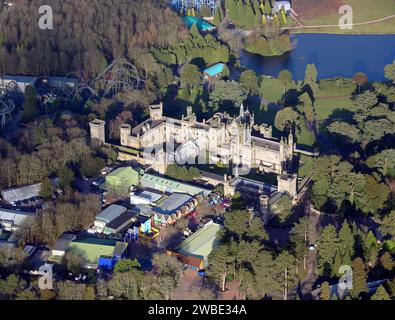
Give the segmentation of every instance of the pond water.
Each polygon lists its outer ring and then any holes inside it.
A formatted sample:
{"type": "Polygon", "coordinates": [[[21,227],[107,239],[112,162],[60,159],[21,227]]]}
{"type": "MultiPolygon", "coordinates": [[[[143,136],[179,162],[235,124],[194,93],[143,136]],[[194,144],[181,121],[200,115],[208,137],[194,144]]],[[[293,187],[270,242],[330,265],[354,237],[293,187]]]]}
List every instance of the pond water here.
{"type": "Polygon", "coordinates": [[[318,70],[318,79],[335,77],[339,76],[351,78],[356,72],[363,72],[368,75],[370,80],[384,80],[384,67],[388,64],[395,60],[395,35],[340,35],[318,34],[301,34],[292,36],[297,44],[294,50],[279,57],[263,57],[258,55],[250,54],[244,51],[241,52],[241,62],[242,66],[249,68],[260,74],[271,76],[277,76],[281,70],[286,69],[292,72],[295,80],[303,80],[307,63],[314,63],[318,70]]]}

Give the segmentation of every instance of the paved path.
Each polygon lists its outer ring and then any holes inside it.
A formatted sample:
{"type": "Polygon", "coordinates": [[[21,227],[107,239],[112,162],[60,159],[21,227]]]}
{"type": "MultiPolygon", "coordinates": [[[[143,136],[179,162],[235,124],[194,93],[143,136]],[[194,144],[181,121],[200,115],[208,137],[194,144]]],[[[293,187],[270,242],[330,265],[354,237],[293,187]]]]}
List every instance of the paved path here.
{"type": "MultiPolygon", "coordinates": [[[[335,27],[339,27],[339,24],[316,25],[311,25],[313,26],[304,25],[295,15],[292,15],[292,17],[298,24],[298,26],[281,28],[283,30],[307,29],[314,28],[324,28],[335,27]]],[[[377,23],[389,20],[395,18],[395,14],[382,18],[368,21],[364,22],[356,23],[351,24],[352,27],[357,26],[368,25],[377,23]]]]}

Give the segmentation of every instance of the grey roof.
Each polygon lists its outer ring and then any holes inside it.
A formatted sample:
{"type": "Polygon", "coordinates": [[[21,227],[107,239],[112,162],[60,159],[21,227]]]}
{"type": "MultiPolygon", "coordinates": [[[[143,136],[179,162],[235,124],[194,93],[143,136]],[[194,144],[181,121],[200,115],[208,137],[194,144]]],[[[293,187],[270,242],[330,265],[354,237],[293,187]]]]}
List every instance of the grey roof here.
{"type": "Polygon", "coordinates": [[[0,78],[0,82],[3,81],[14,81],[18,83],[29,83],[33,84],[38,78],[37,77],[29,76],[19,76],[5,75],[1,77],[0,78]]]}
{"type": "Polygon", "coordinates": [[[162,214],[171,214],[182,207],[193,199],[194,198],[190,196],[187,194],[175,193],[171,195],[155,208],[153,210],[158,212],[162,214]]]}
{"type": "Polygon", "coordinates": [[[58,251],[65,251],[70,247],[70,243],[74,240],[76,239],[76,235],[72,234],[63,234],[56,242],[53,248],[53,250],[58,251]]]}
{"type": "Polygon", "coordinates": [[[148,124],[150,129],[154,128],[159,125],[164,121],[162,120],[153,120],[149,119],[145,121],[136,126],[131,130],[131,134],[134,136],[140,135],[140,136],[144,134],[143,129],[143,127],[147,125],[148,124]]]}
{"type": "Polygon", "coordinates": [[[105,223],[109,223],[113,220],[119,216],[127,210],[125,207],[118,205],[112,204],[114,205],[111,205],[107,208],[101,212],[96,216],[96,220],[104,221],[105,223]]]}
{"type": "Polygon", "coordinates": [[[39,196],[39,194],[41,190],[41,183],[37,183],[39,184],[35,184],[27,186],[15,188],[8,189],[1,191],[1,194],[4,200],[9,203],[18,201],[22,201],[28,199],[39,196]]]}
{"type": "Polygon", "coordinates": [[[255,146],[267,149],[278,152],[280,151],[280,143],[278,142],[266,139],[264,139],[256,137],[252,137],[252,141],[255,145],[255,146]]]}
{"type": "Polygon", "coordinates": [[[153,214],[152,207],[148,205],[143,204],[141,205],[137,205],[132,208],[131,211],[136,213],[140,216],[142,216],[150,218],[153,214]]]}
{"type": "Polygon", "coordinates": [[[29,212],[23,212],[6,209],[0,208],[0,221],[12,221],[14,226],[19,226],[23,224],[29,216],[30,218],[36,214],[29,212]]]}
{"type": "Polygon", "coordinates": [[[114,230],[118,230],[118,229],[123,227],[130,222],[131,223],[132,223],[137,214],[136,212],[128,211],[126,211],[110,222],[106,227],[114,230]]]}
{"type": "Polygon", "coordinates": [[[214,180],[221,181],[221,182],[225,181],[225,179],[224,175],[221,175],[210,172],[205,171],[201,171],[201,177],[204,178],[209,178],[214,180]]]}

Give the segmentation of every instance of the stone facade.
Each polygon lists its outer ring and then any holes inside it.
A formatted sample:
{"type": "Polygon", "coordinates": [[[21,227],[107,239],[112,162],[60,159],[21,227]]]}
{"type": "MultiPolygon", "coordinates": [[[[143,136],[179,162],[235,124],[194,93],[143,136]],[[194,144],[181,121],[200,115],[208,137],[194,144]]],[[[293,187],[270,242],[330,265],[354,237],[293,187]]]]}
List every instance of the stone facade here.
{"type": "Polygon", "coordinates": [[[90,129],[91,139],[95,139],[99,141],[103,144],[105,143],[105,121],[99,120],[100,119],[95,119],[89,123],[90,127],[90,129]]]}
{"type": "Polygon", "coordinates": [[[197,159],[200,163],[216,163],[220,162],[230,164],[235,167],[258,168],[263,172],[272,172],[280,175],[291,169],[294,150],[294,143],[292,134],[286,139],[282,139],[278,142],[271,139],[271,127],[267,125],[255,125],[254,120],[254,114],[247,110],[241,105],[239,115],[233,117],[226,113],[216,113],[207,121],[198,122],[196,117],[191,108],[187,108],[187,114],[180,119],[176,119],[163,116],[163,104],[150,106],[150,118],[136,126],[124,125],[120,126],[120,140],[122,146],[143,150],[147,154],[153,155],[152,164],[159,168],[158,172],[163,172],[167,166],[171,155],[176,153],[179,148],[192,141],[199,151],[197,159]]]}

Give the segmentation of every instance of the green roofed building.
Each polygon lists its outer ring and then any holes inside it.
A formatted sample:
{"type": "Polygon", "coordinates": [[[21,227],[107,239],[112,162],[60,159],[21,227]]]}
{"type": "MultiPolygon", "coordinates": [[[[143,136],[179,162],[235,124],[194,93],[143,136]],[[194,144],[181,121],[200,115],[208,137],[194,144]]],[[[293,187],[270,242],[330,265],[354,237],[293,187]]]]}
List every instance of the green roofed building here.
{"type": "Polygon", "coordinates": [[[161,176],[150,174],[145,173],[141,178],[140,183],[143,188],[149,188],[157,190],[162,192],[175,193],[179,193],[188,194],[192,196],[201,195],[207,197],[211,192],[211,190],[195,185],[181,182],[169,179],[161,176]]]}
{"type": "Polygon", "coordinates": [[[105,183],[101,187],[102,189],[109,190],[115,190],[119,189],[126,190],[130,189],[130,187],[138,185],[139,180],[139,174],[136,170],[131,167],[120,167],[107,175],[105,183]]]}
{"type": "Polygon", "coordinates": [[[118,258],[123,255],[124,251],[126,250],[127,244],[113,240],[96,238],[83,238],[85,239],[74,240],[70,245],[70,249],[74,250],[80,253],[85,257],[86,261],[86,268],[96,268],[99,264],[100,258],[105,258],[114,259],[118,258]]]}
{"type": "Polygon", "coordinates": [[[217,246],[218,242],[217,237],[217,233],[221,230],[222,226],[211,221],[209,223],[182,242],[176,249],[177,255],[180,260],[185,264],[188,265],[194,269],[199,270],[207,267],[208,263],[208,257],[212,250],[217,246]]]}

